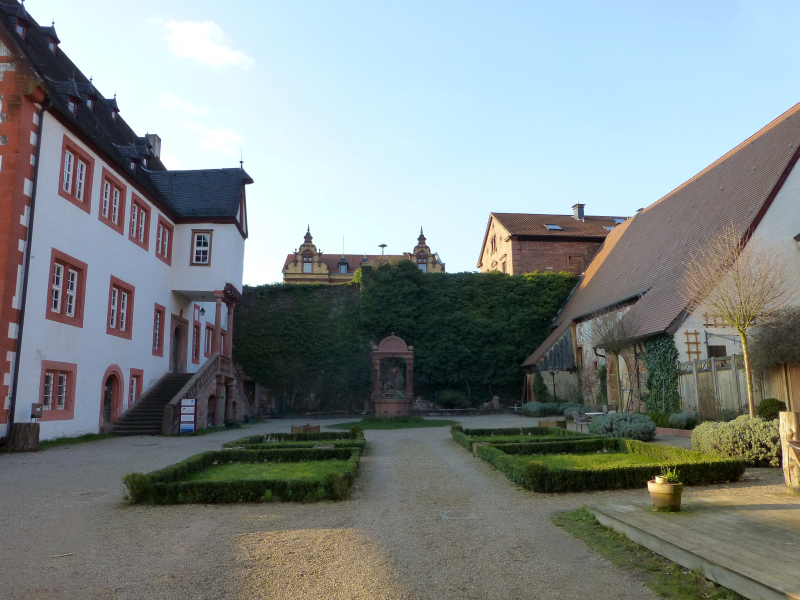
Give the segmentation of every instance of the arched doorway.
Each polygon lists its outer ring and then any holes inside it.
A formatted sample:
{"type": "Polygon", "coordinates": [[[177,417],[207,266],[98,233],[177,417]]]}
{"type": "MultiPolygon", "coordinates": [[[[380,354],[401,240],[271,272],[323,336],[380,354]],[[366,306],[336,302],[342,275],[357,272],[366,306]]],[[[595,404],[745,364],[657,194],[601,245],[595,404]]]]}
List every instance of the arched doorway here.
{"type": "Polygon", "coordinates": [[[123,383],[122,373],[120,369],[117,365],[112,365],[106,371],[102,379],[101,396],[100,424],[101,428],[109,428],[117,419],[122,411],[123,383]]]}
{"type": "Polygon", "coordinates": [[[209,397],[207,403],[207,412],[206,421],[207,427],[213,427],[215,422],[216,407],[217,401],[216,396],[212,394],[209,397]]]}
{"type": "Polygon", "coordinates": [[[189,325],[187,320],[172,313],[170,327],[171,334],[169,339],[171,344],[169,355],[170,373],[186,373],[187,359],[188,337],[189,325]]]}

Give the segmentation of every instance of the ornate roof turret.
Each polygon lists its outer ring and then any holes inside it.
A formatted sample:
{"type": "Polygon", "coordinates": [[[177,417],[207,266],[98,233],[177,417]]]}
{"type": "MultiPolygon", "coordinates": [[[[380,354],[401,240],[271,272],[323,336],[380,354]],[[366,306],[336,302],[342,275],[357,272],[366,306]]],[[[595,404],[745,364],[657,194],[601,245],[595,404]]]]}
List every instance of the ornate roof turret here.
{"type": "Polygon", "coordinates": [[[307,230],[307,231],[304,237],[304,242],[307,244],[311,244],[313,239],[313,238],[310,233],[310,223],[307,229],[307,230]]]}
{"type": "Polygon", "coordinates": [[[421,226],[420,231],[420,235],[418,239],[418,245],[423,246],[426,244],[426,239],[423,233],[423,229],[421,226]]]}

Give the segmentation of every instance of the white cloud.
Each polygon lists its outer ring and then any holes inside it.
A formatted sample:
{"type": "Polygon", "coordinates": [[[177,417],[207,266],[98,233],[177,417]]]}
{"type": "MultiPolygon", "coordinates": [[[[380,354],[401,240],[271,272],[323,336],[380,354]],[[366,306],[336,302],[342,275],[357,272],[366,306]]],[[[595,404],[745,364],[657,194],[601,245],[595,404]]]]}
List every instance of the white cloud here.
{"type": "Polygon", "coordinates": [[[242,136],[224,127],[212,129],[199,124],[186,124],[187,128],[199,134],[198,150],[208,150],[228,155],[237,155],[244,141],[242,136]]]}
{"type": "Polygon", "coordinates": [[[208,113],[205,107],[196,106],[173,95],[166,92],[162,94],[161,102],[161,106],[170,110],[174,110],[182,112],[186,114],[199,115],[208,113]]]}
{"type": "Polygon", "coordinates": [[[198,63],[217,68],[231,66],[249,69],[255,62],[253,58],[226,45],[226,41],[224,33],[218,25],[212,21],[195,22],[171,20],[162,25],[167,32],[164,36],[169,45],[169,50],[178,57],[195,59],[198,63]]]}

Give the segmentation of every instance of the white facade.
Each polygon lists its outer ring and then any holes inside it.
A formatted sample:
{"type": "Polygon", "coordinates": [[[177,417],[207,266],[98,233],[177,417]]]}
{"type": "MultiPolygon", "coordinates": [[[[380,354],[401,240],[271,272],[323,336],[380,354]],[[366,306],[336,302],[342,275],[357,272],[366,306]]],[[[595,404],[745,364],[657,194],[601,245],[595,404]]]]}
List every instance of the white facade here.
{"type": "MultiPolygon", "coordinates": [[[[116,165],[103,161],[103,156],[90,149],[48,112],[43,120],[30,265],[18,383],[15,422],[29,422],[31,403],[42,403],[44,361],[74,364],[74,412],[70,418],[42,419],[40,439],[99,432],[103,421],[104,383],[110,368],[121,372],[122,410],[128,407],[133,369],[143,371],[136,396],[169,371],[173,354],[170,321],[176,317],[188,320],[188,349],[178,371],[195,372],[205,361],[206,323],[215,323],[214,291],[222,291],[228,282],[241,291],[244,247],[244,238],[236,225],[215,223],[177,224],[166,212],[159,209],[116,165]],[[53,300],[53,249],[87,265],[81,276],[85,278],[85,290],[77,300],[83,305],[83,326],[47,319],[53,300]],[[94,162],[89,213],[60,195],[64,137],[94,162]],[[122,234],[98,218],[102,203],[104,169],[126,185],[122,234]],[[125,329],[130,339],[109,333],[112,276],[131,287],[132,310],[126,313],[125,329]],[[148,250],[128,239],[134,193],[150,209],[148,250]],[[209,266],[191,266],[192,230],[212,231],[212,248],[209,266]],[[171,266],[156,255],[159,216],[173,226],[171,266]],[[154,352],[154,327],[156,304],[165,307],[161,356],[154,352]],[[206,315],[199,318],[199,358],[194,363],[192,353],[194,323],[201,303],[206,315]]],[[[122,328],[122,296],[117,299],[116,328],[122,328]]],[[[223,304],[222,327],[227,330],[227,312],[223,304]]],[[[66,273],[60,296],[66,302],[66,273]]]]}

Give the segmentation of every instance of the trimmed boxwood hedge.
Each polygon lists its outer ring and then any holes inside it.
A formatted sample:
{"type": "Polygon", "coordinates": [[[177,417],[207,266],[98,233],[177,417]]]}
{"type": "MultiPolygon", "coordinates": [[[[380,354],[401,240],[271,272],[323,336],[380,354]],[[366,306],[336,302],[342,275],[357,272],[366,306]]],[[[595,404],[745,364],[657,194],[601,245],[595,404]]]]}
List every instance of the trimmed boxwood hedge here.
{"type": "MultiPolygon", "coordinates": [[[[224,449],[264,450],[276,449],[281,449],[304,448],[308,449],[313,448],[312,442],[293,442],[265,442],[253,444],[247,444],[232,446],[226,444],[222,445],[224,449]]],[[[363,449],[366,443],[363,438],[359,440],[341,440],[319,441],[314,441],[313,444],[329,444],[333,445],[337,448],[358,448],[363,449]]]]}
{"type": "MultiPolygon", "coordinates": [[[[744,472],[746,466],[743,461],[704,454],[687,450],[654,445],[633,440],[615,439],[600,440],[608,445],[607,450],[648,456],[663,461],[659,464],[567,469],[551,469],[543,462],[535,460],[521,466],[503,446],[486,445],[477,447],[477,455],[499,469],[510,479],[528,489],[539,492],[583,491],[588,490],[621,489],[642,487],[666,466],[676,467],[681,482],[687,485],[703,485],[737,480],[744,472]]],[[[539,451],[548,451],[553,447],[546,444],[538,444],[539,451]]],[[[595,439],[580,443],[596,443],[595,439]]]]}
{"type": "Polygon", "coordinates": [[[593,439],[599,437],[558,428],[537,427],[515,428],[475,429],[465,429],[460,425],[452,425],[451,430],[451,435],[454,441],[468,450],[472,452],[473,437],[500,436],[530,436],[532,439],[531,443],[552,443],[566,438],[593,439]]]}
{"type": "Polygon", "coordinates": [[[363,437],[363,434],[354,436],[352,431],[346,432],[331,432],[309,433],[274,433],[255,435],[249,436],[228,442],[224,443],[222,447],[229,448],[233,448],[251,444],[258,444],[268,442],[303,441],[324,441],[357,439],[363,437]]]}
{"type": "Polygon", "coordinates": [[[123,482],[127,488],[127,498],[134,503],[145,502],[159,504],[255,502],[281,499],[291,501],[340,500],[346,498],[357,474],[361,453],[361,448],[314,449],[304,448],[263,450],[229,450],[205,452],[192,456],[181,462],[147,474],[133,473],[123,476],[123,482]],[[187,476],[216,464],[237,463],[318,461],[331,459],[348,460],[348,466],[344,473],[329,473],[322,482],[285,479],[206,481],[183,481],[187,476]]]}

